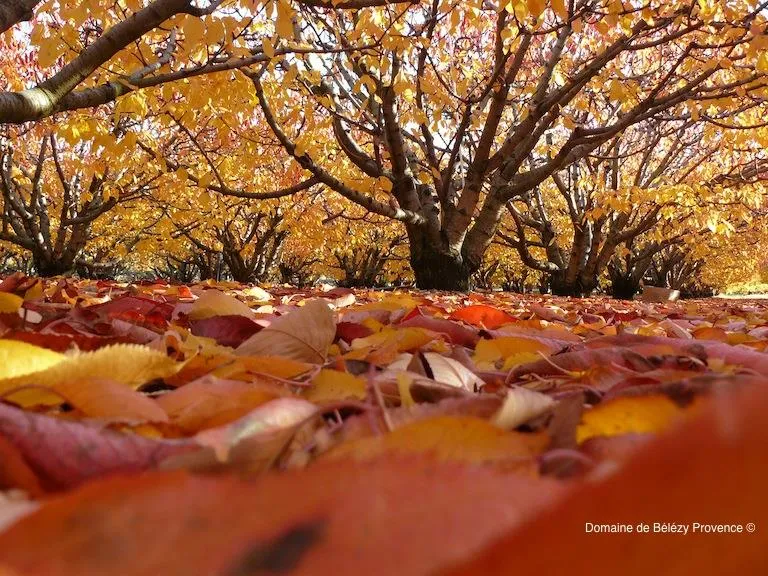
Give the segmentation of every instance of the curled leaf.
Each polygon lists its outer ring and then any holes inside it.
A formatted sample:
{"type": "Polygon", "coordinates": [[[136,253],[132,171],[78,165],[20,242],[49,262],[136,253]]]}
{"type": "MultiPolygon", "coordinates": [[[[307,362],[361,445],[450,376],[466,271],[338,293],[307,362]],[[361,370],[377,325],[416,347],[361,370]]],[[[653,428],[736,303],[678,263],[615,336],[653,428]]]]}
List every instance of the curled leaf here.
{"type": "Polygon", "coordinates": [[[521,387],[515,387],[508,390],[502,405],[493,417],[491,422],[500,427],[506,429],[513,429],[547,412],[556,404],[551,397],[536,391],[521,387]]]}

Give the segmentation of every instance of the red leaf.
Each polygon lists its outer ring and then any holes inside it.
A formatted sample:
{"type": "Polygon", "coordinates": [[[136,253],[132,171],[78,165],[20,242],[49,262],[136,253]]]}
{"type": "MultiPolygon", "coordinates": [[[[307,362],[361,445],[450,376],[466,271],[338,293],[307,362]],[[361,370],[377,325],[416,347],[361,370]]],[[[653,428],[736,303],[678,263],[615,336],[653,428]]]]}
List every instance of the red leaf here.
{"type": "Polygon", "coordinates": [[[514,317],[496,308],[486,305],[478,304],[465,307],[452,313],[450,317],[456,320],[460,320],[479,327],[487,329],[494,329],[505,324],[518,321],[514,317]]]}
{"type": "Polygon", "coordinates": [[[44,492],[37,477],[30,467],[26,463],[16,447],[4,437],[0,436],[0,490],[5,490],[13,488],[17,488],[26,491],[29,496],[34,498],[42,496],[44,492]]]}
{"type": "Polygon", "coordinates": [[[168,303],[158,301],[143,297],[133,296],[123,296],[102,304],[96,304],[87,308],[88,311],[95,312],[107,317],[118,317],[123,318],[126,314],[130,317],[147,317],[151,314],[159,314],[159,317],[166,321],[170,321],[174,306],[168,303]]]}
{"type": "Polygon", "coordinates": [[[185,441],[151,439],[136,435],[118,433],[81,423],[59,419],[21,410],[7,405],[0,404],[0,436],[13,444],[47,489],[54,490],[72,487],[92,478],[112,473],[142,471],[173,455],[199,449],[198,445],[185,441]]]}
{"type": "Polygon", "coordinates": [[[350,322],[338,322],[336,329],[336,335],[335,340],[341,339],[349,343],[353,340],[359,338],[363,338],[372,334],[374,332],[367,327],[361,324],[350,322]]]}
{"type": "Polygon", "coordinates": [[[239,315],[223,315],[202,319],[190,320],[190,328],[193,335],[211,338],[217,341],[218,344],[231,347],[237,347],[254,334],[262,329],[262,326],[250,319],[239,315]]]}
{"type": "Polygon", "coordinates": [[[92,351],[108,345],[123,343],[132,343],[131,338],[116,337],[88,336],[80,333],[68,334],[59,334],[19,331],[13,331],[2,334],[2,338],[22,341],[52,350],[60,352],[64,352],[74,347],[82,351],[92,351]]]}
{"type": "Polygon", "coordinates": [[[478,332],[463,325],[457,323],[450,320],[425,316],[415,316],[407,320],[401,322],[398,326],[407,327],[418,327],[445,334],[452,343],[470,348],[474,348],[479,338],[478,332]]]}

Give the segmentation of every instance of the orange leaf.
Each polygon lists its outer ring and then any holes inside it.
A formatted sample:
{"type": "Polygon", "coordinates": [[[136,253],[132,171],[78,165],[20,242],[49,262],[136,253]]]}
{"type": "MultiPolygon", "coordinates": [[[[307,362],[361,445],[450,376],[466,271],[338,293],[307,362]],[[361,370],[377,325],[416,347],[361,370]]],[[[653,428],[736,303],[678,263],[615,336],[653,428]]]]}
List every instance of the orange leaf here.
{"type": "Polygon", "coordinates": [[[168,422],[168,416],[155,400],[144,395],[123,384],[104,379],[75,381],[69,380],[53,385],[52,389],[59,394],[70,404],[88,417],[107,419],[120,419],[153,422],[168,422]]]}
{"type": "Polygon", "coordinates": [[[204,429],[223,425],[238,419],[250,411],[282,394],[275,388],[234,380],[225,380],[209,375],[159,397],[157,403],[168,415],[172,423],[178,426],[187,433],[193,433],[204,429]]]}
{"type": "Polygon", "coordinates": [[[516,319],[510,315],[498,309],[487,305],[479,304],[462,308],[452,313],[450,317],[455,320],[461,320],[467,323],[486,329],[494,329],[509,323],[516,322],[516,319]]]}
{"type": "Polygon", "coordinates": [[[692,335],[697,339],[708,340],[714,340],[722,342],[728,342],[728,335],[726,331],[718,327],[700,327],[692,331],[692,335]]]}
{"type": "Polygon", "coordinates": [[[495,473],[491,470],[407,459],[361,464],[348,462],[318,465],[305,470],[266,475],[251,481],[228,476],[195,477],[183,472],[146,474],[140,477],[107,479],[47,502],[0,535],[4,564],[24,574],[99,576],[115,571],[124,576],[164,574],[366,574],[372,576],[418,576],[446,567],[475,553],[484,543],[517,526],[560,497],[565,490],[558,483],[495,473]],[[45,542],[45,554],[40,553],[40,543],[45,542]]]}

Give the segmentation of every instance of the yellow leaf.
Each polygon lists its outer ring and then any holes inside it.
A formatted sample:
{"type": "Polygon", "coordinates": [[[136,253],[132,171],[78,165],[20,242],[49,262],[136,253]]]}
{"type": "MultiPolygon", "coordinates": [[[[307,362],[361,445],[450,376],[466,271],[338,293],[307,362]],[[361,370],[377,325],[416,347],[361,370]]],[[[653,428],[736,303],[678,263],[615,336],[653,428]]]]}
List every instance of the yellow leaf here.
{"type": "Polygon", "coordinates": [[[393,311],[402,310],[407,313],[417,306],[420,302],[408,294],[395,294],[386,297],[377,302],[372,302],[356,307],[356,310],[384,310],[393,311]]]}
{"type": "Polygon", "coordinates": [[[0,382],[27,374],[44,370],[66,359],[64,355],[53,351],[16,340],[0,340],[0,382]]]}
{"type": "Polygon", "coordinates": [[[349,398],[365,399],[367,395],[365,381],[361,378],[348,373],[334,370],[323,369],[312,382],[312,386],[306,390],[303,394],[304,399],[315,403],[341,400],[349,398]]]}
{"type": "Polygon", "coordinates": [[[252,286],[241,291],[242,295],[252,298],[258,302],[270,302],[272,297],[270,293],[261,288],[257,286],[252,286]]]}
{"type": "Polygon", "coordinates": [[[360,460],[366,460],[396,454],[427,454],[439,460],[473,463],[527,464],[547,446],[548,438],[544,435],[507,432],[480,418],[461,416],[441,416],[418,420],[402,426],[385,435],[361,438],[341,444],[330,451],[327,456],[334,459],[348,457],[360,460]]]}
{"type": "Polygon", "coordinates": [[[502,405],[491,420],[494,424],[504,429],[513,429],[547,412],[556,403],[551,397],[536,391],[521,387],[516,387],[508,390],[502,405]]]}
{"type": "Polygon", "coordinates": [[[16,313],[24,302],[24,299],[14,294],[7,292],[0,292],[0,313],[16,313]]]}
{"type": "Polygon", "coordinates": [[[412,406],[416,403],[410,392],[410,388],[413,378],[409,373],[401,372],[396,377],[401,406],[408,407],[412,406]]]}
{"type": "Polygon", "coordinates": [[[382,176],[378,178],[378,182],[381,189],[387,192],[391,192],[391,191],[393,187],[392,183],[390,179],[382,176]]]}
{"type": "Polygon", "coordinates": [[[26,291],[24,295],[24,301],[36,300],[43,297],[43,283],[39,280],[28,289],[26,291]]]}
{"type": "Polygon", "coordinates": [[[409,327],[397,329],[389,327],[385,327],[379,332],[363,338],[355,339],[351,344],[351,348],[354,350],[369,348],[376,348],[386,346],[392,346],[399,352],[403,352],[420,349],[421,347],[434,340],[439,336],[436,333],[422,328],[413,327],[409,327]]]}
{"type": "Polygon", "coordinates": [[[568,14],[567,8],[564,0],[552,0],[551,5],[553,10],[557,16],[563,20],[567,20],[568,14]]]}
{"type": "Polygon", "coordinates": [[[293,39],[294,35],[293,24],[293,11],[288,0],[280,0],[277,4],[277,17],[275,27],[276,32],[279,37],[285,39],[293,39]]]}
{"type": "MultiPolygon", "coordinates": [[[[20,387],[34,385],[35,387],[55,389],[58,384],[108,378],[112,381],[134,388],[152,380],[165,378],[174,374],[183,366],[162,353],[144,346],[129,344],[119,344],[101,348],[92,352],[80,353],[69,357],[61,355],[46,358],[42,363],[49,362],[42,370],[37,363],[34,371],[25,370],[13,377],[6,377],[0,381],[0,395],[20,387]]],[[[58,396],[39,389],[27,389],[8,395],[7,398],[25,407],[37,404],[57,404],[62,401],[58,396]]],[[[40,354],[37,350],[31,352],[36,356],[40,354]]]]}
{"type": "Polygon", "coordinates": [[[577,442],[581,443],[593,437],[604,436],[612,436],[631,433],[655,433],[665,430],[681,417],[683,411],[680,407],[667,397],[662,395],[649,395],[636,397],[621,397],[609,400],[584,413],[581,424],[577,427],[577,442]]]}
{"type": "Polygon", "coordinates": [[[539,352],[549,352],[549,346],[537,340],[521,337],[510,336],[493,339],[482,339],[478,341],[473,359],[479,366],[492,367],[501,360],[513,360],[513,364],[507,367],[505,361],[505,368],[509,369],[515,365],[540,358],[539,352]]]}
{"type": "Polygon", "coordinates": [[[264,54],[269,58],[273,58],[275,54],[275,50],[274,45],[269,39],[264,39],[262,43],[262,49],[264,54]]]}
{"type": "Polygon", "coordinates": [[[244,303],[234,297],[215,289],[209,289],[202,292],[199,298],[193,304],[188,315],[190,319],[195,320],[208,318],[216,316],[231,315],[238,315],[253,319],[255,317],[253,311],[244,303]]]}
{"type": "Polygon", "coordinates": [[[182,30],[183,30],[184,34],[186,49],[189,50],[203,39],[206,29],[204,22],[199,18],[191,16],[185,20],[182,30]]]}

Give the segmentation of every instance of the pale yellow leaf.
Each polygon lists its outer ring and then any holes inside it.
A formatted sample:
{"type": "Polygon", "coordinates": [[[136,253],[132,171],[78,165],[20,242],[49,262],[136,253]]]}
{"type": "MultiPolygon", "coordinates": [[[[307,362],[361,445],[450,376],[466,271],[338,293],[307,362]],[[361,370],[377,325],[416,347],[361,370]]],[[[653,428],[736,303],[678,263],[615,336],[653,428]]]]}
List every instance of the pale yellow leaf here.
{"type": "Polygon", "coordinates": [[[66,359],[64,355],[53,351],[16,340],[0,340],[0,382],[27,374],[44,370],[66,359]]]}
{"type": "Polygon", "coordinates": [[[536,391],[520,387],[516,387],[508,390],[502,405],[492,418],[494,424],[505,429],[513,429],[545,413],[553,407],[555,402],[551,397],[536,391]]]}
{"type": "Polygon", "coordinates": [[[473,391],[482,387],[484,382],[471,371],[456,360],[441,355],[433,352],[428,352],[423,354],[432,372],[433,377],[435,381],[441,382],[455,387],[473,391]]]}
{"type": "Polygon", "coordinates": [[[234,315],[238,315],[253,319],[255,317],[254,313],[246,304],[234,297],[218,290],[214,289],[209,289],[202,292],[200,296],[193,304],[188,315],[190,319],[195,320],[209,318],[215,316],[234,315]]]}
{"type": "Polygon", "coordinates": [[[65,383],[107,378],[112,381],[134,388],[152,380],[165,378],[176,373],[184,364],[177,362],[160,352],[144,346],[129,344],[116,344],[91,352],[79,353],[70,357],[59,355],[62,359],[52,362],[55,358],[50,356],[48,367],[42,370],[26,371],[17,376],[0,380],[0,394],[5,394],[12,390],[24,386],[39,387],[12,393],[6,398],[24,406],[41,403],[48,404],[60,403],[61,399],[57,395],[44,393],[40,388],[55,389],[57,385],[65,383]]]}

